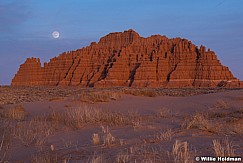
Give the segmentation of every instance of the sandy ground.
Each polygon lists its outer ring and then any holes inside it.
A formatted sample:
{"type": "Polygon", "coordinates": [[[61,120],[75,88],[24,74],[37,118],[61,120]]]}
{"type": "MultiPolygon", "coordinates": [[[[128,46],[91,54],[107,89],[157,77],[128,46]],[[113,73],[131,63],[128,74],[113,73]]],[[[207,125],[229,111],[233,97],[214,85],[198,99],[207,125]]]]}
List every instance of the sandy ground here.
{"type": "MultiPolygon", "coordinates": [[[[216,157],[215,149],[213,144],[213,140],[219,140],[223,148],[224,143],[227,139],[233,150],[233,154],[242,158],[243,154],[243,90],[225,90],[213,93],[179,97],[165,96],[148,97],[119,93],[119,98],[109,100],[108,102],[101,102],[83,101],[79,99],[83,97],[76,94],[60,98],[30,102],[24,102],[12,104],[5,104],[1,105],[1,110],[6,110],[21,105],[27,114],[24,119],[18,120],[4,116],[1,117],[2,127],[4,121],[10,120],[12,124],[6,127],[12,128],[8,136],[12,138],[8,142],[9,148],[6,152],[4,159],[10,162],[66,162],[104,162],[183,162],[187,159],[193,163],[196,156],[209,156],[216,157]],[[51,133],[43,136],[43,142],[39,143],[35,139],[26,145],[20,136],[13,131],[23,123],[28,124],[32,118],[40,116],[47,117],[49,113],[58,112],[63,113],[67,110],[75,108],[83,109],[83,107],[92,108],[111,113],[115,112],[120,114],[129,116],[134,115],[139,121],[131,119],[131,124],[123,124],[113,125],[100,121],[83,123],[83,126],[77,128],[67,125],[59,120],[40,119],[38,120],[50,124],[50,128],[56,128],[51,133]],[[187,150],[182,145],[179,150],[187,158],[179,158],[173,151],[176,141],[178,141],[189,144],[187,150]],[[107,145],[102,140],[109,133],[116,139],[107,145]],[[100,135],[100,143],[95,145],[92,141],[92,137],[94,133],[100,135]],[[195,114],[208,116],[204,119],[195,120],[195,114]],[[109,130],[107,133],[103,132],[101,125],[109,130]],[[50,149],[54,146],[54,150],[50,149]]],[[[0,153],[3,157],[5,151],[3,148],[0,153]]],[[[226,156],[232,155],[232,153],[226,152],[226,156]]]]}

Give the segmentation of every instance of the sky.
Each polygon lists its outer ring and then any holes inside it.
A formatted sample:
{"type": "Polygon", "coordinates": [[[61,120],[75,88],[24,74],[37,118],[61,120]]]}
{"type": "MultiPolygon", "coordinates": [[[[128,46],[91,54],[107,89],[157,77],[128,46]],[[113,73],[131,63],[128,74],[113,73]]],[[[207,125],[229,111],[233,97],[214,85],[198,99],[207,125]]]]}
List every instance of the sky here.
{"type": "Polygon", "coordinates": [[[12,79],[17,72],[20,65],[29,57],[36,57],[41,59],[41,62],[47,62],[52,58],[66,51],[75,50],[81,48],[90,44],[90,42],[97,41],[102,37],[111,32],[116,32],[133,29],[143,37],[147,37],[154,34],[166,35],[169,38],[179,37],[188,39],[198,46],[203,45],[215,52],[223,65],[228,66],[234,75],[243,81],[243,0],[0,0],[0,85],[10,85],[12,79]],[[52,37],[52,31],[59,31],[60,37],[56,39],[52,37]]]}

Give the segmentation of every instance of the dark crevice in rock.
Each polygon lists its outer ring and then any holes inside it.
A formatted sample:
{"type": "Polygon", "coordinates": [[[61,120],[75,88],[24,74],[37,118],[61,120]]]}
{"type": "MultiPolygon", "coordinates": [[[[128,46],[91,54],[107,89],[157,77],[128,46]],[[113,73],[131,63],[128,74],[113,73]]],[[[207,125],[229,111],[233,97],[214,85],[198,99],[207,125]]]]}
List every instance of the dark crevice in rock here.
{"type": "Polygon", "coordinates": [[[85,72],[86,71],[84,71],[81,76],[80,81],[80,83],[82,83],[85,72]]]}
{"type": "Polygon", "coordinates": [[[136,70],[140,67],[141,63],[136,63],[135,66],[131,72],[129,77],[130,83],[129,82],[129,87],[131,87],[134,81],[135,76],[136,72],[136,70]]]}
{"type": "Polygon", "coordinates": [[[156,63],[156,81],[160,80],[159,79],[158,71],[159,67],[159,58],[158,56],[156,63]]]}
{"type": "Polygon", "coordinates": [[[116,50],[114,54],[114,50],[112,56],[109,57],[106,64],[105,65],[103,70],[98,80],[98,81],[103,80],[107,77],[109,70],[110,69],[111,69],[114,63],[112,62],[116,62],[115,54],[118,52],[116,50]]]}
{"type": "Polygon", "coordinates": [[[167,78],[167,82],[169,82],[171,77],[171,75],[176,69],[178,64],[179,63],[175,64],[174,68],[168,73],[167,78]]]}
{"type": "Polygon", "coordinates": [[[68,85],[71,85],[71,82],[74,76],[74,74],[78,66],[80,65],[81,60],[80,58],[72,73],[71,76],[70,80],[68,85]]]}
{"type": "Polygon", "coordinates": [[[200,63],[200,59],[201,55],[199,50],[200,49],[196,48],[196,53],[197,57],[196,55],[196,61],[195,74],[194,79],[192,85],[193,86],[195,86],[197,78],[198,79],[199,79],[200,73],[200,65],[201,67],[200,63]]]}
{"type": "Polygon", "coordinates": [[[63,78],[66,79],[71,69],[75,62],[76,57],[74,58],[73,58],[72,62],[67,72],[66,73],[65,77],[63,78]]]}
{"type": "Polygon", "coordinates": [[[91,81],[95,74],[95,71],[94,73],[93,71],[91,76],[87,81],[86,87],[94,87],[94,86],[93,82],[92,84],[91,81]]]}

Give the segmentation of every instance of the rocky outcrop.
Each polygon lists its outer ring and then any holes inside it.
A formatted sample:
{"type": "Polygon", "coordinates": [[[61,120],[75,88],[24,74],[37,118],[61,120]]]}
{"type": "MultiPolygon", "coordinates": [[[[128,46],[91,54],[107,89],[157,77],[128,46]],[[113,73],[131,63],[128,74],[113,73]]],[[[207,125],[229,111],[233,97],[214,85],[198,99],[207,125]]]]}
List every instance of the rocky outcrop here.
{"type": "Polygon", "coordinates": [[[197,47],[192,42],[185,39],[177,38],[169,39],[165,36],[155,35],[145,38],[139,36],[139,34],[132,30],[127,31],[112,33],[102,37],[98,43],[93,42],[91,45],[75,51],[64,53],[52,59],[42,67],[39,59],[31,58],[27,59],[25,63],[20,66],[19,70],[12,81],[12,86],[70,86],[93,87],[127,86],[134,87],[216,87],[243,87],[242,83],[236,78],[232,74],[229,69],[221,64],[214,52],[209,49],[208,50],[203,46],[197,47]]]}

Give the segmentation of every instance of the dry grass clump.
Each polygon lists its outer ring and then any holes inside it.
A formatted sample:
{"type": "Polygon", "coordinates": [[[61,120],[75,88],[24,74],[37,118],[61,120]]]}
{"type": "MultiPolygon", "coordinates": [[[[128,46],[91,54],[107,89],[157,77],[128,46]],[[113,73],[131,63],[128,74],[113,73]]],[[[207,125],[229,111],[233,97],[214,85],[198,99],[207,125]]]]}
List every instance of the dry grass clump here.
{"type": "Polygon", "coordinates": [[[10,144],[11,140],[11,131],[10,127],[9,122],[5,121],[0,121],[0,161],[1,163],[6,161],[7,162],[7,160],[5,160],[5,159],[7,152],[9,149],[10,144]]]}
{"type": "Polygon", "coordinates": [[[218,100],[217,100],[213,107],[217,109],[229,109],[230,107],[230,105],[225,101],[221,99],[220,99],[218,100]]]}
{"type": "Polygon", "coordinates": [[[102,155],[93,155],[92,159],[89,161],[87,162],[90,163],[105,163],[104,159],[103,159],[102,155]]]}
{"type": "Polygon", "coordinates": [[[220,99],[221,100],[217,100],[217,102],[210,108],[209,112],[209,116],[212,118],[222,118],[227,117],[230,111],[231,111],[233,110],[229,108],[233,108],[225,101],[220,99]]]}
{"type": "Polygon", "coordinates": [[[212,123],[211,128],[215,130],[216,129],[218,129],[218,131],[223,133],[226,134],[243,134],[243,124],[242,126],[243,120],[243,109],[241,108],[223,109],[216,109],[212,108],[214,109],[209,110],[208,114],[208,118],[210,118],[212,123]]]}
{"type": "Polygon", "coordinates": [[[103,134],[102,140],[103,138],[103,143],[105,146],[109,146],[113,144],[114,142],[115,144],[115,138],[110,132],[108,128],[108,125],[107,127],[101,126],[103,134]]]}
{"type": "Polygon", "coordinates": [[[211,133],[220,134],[224,133],[226,131],[225,128],[224,123],[221,122],[216,119],[217,120],[211,119],[209,119],[209,113],[196,113],[195,115],[188,117],[185,120],[182,124],[182,127],[188,129],[199,129],[203,131],[206,131],[211,133]]]}
{"type": "Polygon", "coordinates": [[[52,158],[51,154],[48,152],[49,153],[37,154],[32,156],[31,159],[31,163],[56,163],[58,162],[57,158],[52,158]]]}
{"type": "Polygon", "coordinates": [[[119,93],[115,92],[102,91],[100,92],[84,92],[80,94],[79,95],[80,101],[85,102],[91,103],[100,102],[109,102],[111,100],[116,100],[120,98],[122,96],[119,93]]]}
{"type": "Polygon", "coordinates": [[[192,163],[194,162],[193,153],[189,148],[189,146],[188,142],[184,141],[186,142],[181,142],[180,140],[176,140],[176,141],[173,146],[172,153],[172,154],[174,158],[174,162],[177,163],[192,163]]]}
{"type": "Polygon", "coordinates": [[[243,135],[243,124],[242,126],[243,122],[243,119],[241,119],[237,121],[228,125],[230,126],[228,127],[231,134],[236,134],[243,135]]]}
{"type": "Polygon", "coordinates": [[[126,94],[130,94],[136,96],[141,96],[150,97],[154,97],[159,96],[159,92],[158,94],[157,91],[153,89],[125,89],[122,91],[126,94]]]}
{"type": "Polygon", "coordinates": [[[125,154],[124,152],[121,152],[117,154],[116,159],[116,163],[128,163],[129,161],[129,157],[130,157],[127,151],[125,154]]]}
{"type": "Polygon", "coordinates": [[[203,130],[208,130],[209,128],[209,123],[208,119],[207,114],[201,113],[196,113],[196,114],[188,118],[186,118],[186,121],[181,125],[187,129],[197,128],[203,130]]]}
{"type": "Polygon", "coordinates": [[[41,121],[29,120],[31,121],[18,122],[16,126],[14,126],[13,130],[13,134],[15,138],[19,139],[22,143],[23,145],[28,146],[33,145],[42,146],[45,142],[45,138],[51,135],[55,130],[55,126],[52,125],[54,124],[51,124],[45,121],[41,121]]]}
{"type": "Polygon", "coordinates": [[[133,129],[139,129],[137,128],[141,127],[142,123],[141,125],[141,119],[139,118],[136,119],[135,117],[133,121],[132,119],[132,123],[131,121],[133,129]]]}
{"type": "Polygon", "coordinates": [[[102,131],[101,135],[102,135],[101,137],[98,133],[94,133],[92,136],[92,141],[93,145],[98,145],[102,143],[102,145],[106,146],[110,146],[115,143],[115,139],[116,140],[114,136],[113,136],[109,130],[108,125],[107,127],[101,126],[102,131]]]}
{"type": "Polygon", "coordinates": [[[174,134],[171,129],[169,129],[163,132],[157,133],[155,134],[151,137],[143,139],[141,140],[145,143],[156,143],[166,141],[171,141],[174,134]]]}
{"type": "Polygon", "coordinates": [[[102,142],[100,142],[100,137],[98,133],[94,133],[92,136],[92,142],[94,145],[98,145],[102,142]]]}
{"type": "Polygon", "coordinates": [[[161,107],[163,108],[160,108],[158,112],[160,117],[165,118],[169,118],[173,116],[174,115],[172,110],[166,107],[161,107]]]}
{"type": "MultiPolygon", "coordinates": [[[[138,144],[131,146],[126,150],[128,151],[123,151],[122,154],[125,159],[129,159],[128,163],[129,162],[136,162],[147,163],[168,162],[166,161],[171,162],[170,153],[170,152],[165,150],[161,145],[157,144],[147,144],[141,143],[143,144],[138,144]]],[[[118,152],[118,156],[119,158],[119,154],[118,152]]]]}
{"type": "Polygon", "coordinates": [[[214,152],[216,157],[220,156],[221,157],[235,156],[235,152],[234,147],[232,143],[233,142],[229,142],[228,138],[226,138],[222,141],[217,140],[213,140],[213,146],[214,152]]]}
{"type": "Polygon", "coordinates": [[[169,130],[160,133],[156,135],[156,138],[161,141],[171,141],[171,140],[173,136],[174,132],[173,133],[171,129],[167,129],[169,130]]]}
{"type": "Polygon", "coordinates": [[[0,112],[0,117],[5,118],[7,118],[15,120],[24,120],[27,114],[27,113],[22,105],[18,105],[12,108],[6,109],[1,109],[0,112]]]}
{"type": "Polygon", "coordinates": [[[59,154],[54,152],[50,150],[49,151],[46,147],[45,149],[42,149],[40,150],[36,153],[32,155],[31,156],[31,163],[58,163],[62,162],[63,163],[68,163],[64,161],[66,160],[64,159],[59,157],[58,155],[59,154]]]}
{"type": "Polygon", "coordinates": [[[109,125],[109,126],[120,125],[132,125],[136,121],[140,121],[140,119],[139,115],[131,113],[126,113],[128,114],[123,113],[108,111],[103,110],[96,108],[91,107],[87,105],[82,105],[82,106],[75,108],[69,108],[63,112],[53,112],[49,114],[48,119],[52,121],[62,122],[66,125],[76,128],[81,128],[86,124],[91,124],[95,123],[109,125]]]}
{"type": "Polygon", "coordinates": [[[46,117],[41,116],[43,117],[38,117],[36,118],[44,119],[49,120],[47,121],[58,122],[64,122],[65,118],[64,114],[61,112],[53,111],[51,112],[47,115],[45,115],[46,117]]]}
{"type": "Polygon", "coordinates": [[[54,98],[50,98],[49,101],[59,101],[65,99],[62,97],[52,97],[54,98]]]}

